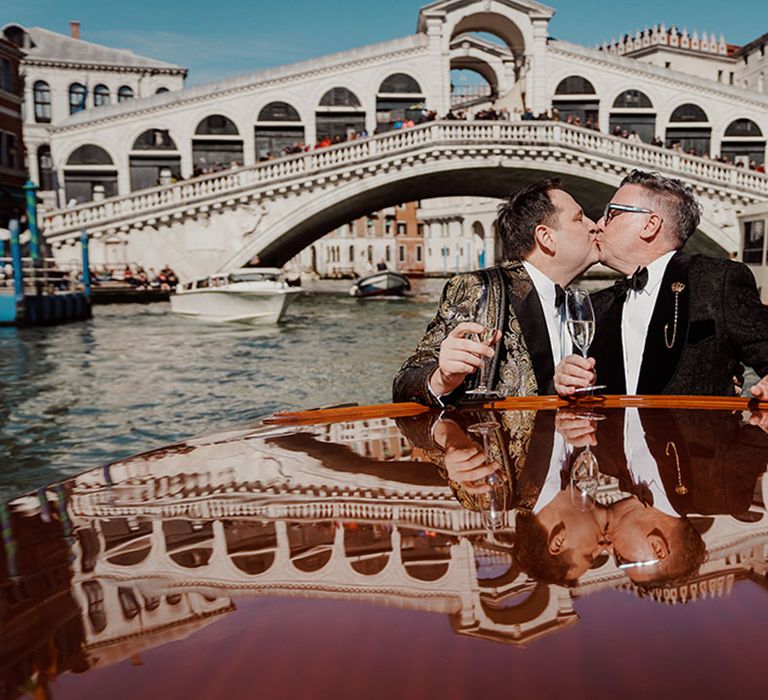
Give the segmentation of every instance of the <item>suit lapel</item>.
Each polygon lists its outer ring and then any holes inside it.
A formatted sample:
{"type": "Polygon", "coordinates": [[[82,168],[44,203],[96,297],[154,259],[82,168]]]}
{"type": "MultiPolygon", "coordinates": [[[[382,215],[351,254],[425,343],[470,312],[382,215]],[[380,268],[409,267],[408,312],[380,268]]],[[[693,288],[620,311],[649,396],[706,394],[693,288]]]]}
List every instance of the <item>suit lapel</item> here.
{"type": "Polygon", "coordinates": [[[616,298],[613,289],[606,289],[594,297],[594,301],[596,317],[595,334],[589,355],[596,359],[597,384],[606,384],[606,394],[624,394],[626,390],[621,324],[623,312],[623,300],[616,298]]]}
{"type": "Polygon", "coordinates": [[[669,383],[678,365],[686,340],[689,312],[689,274],[690,256],[679,250],[668,263],[658,294],[647,332],[637,389],[637,394],[662,394],[669,383]],[[677,295],[677,319],[675,323],[675,299],[677,295]],[[683,289],[676,294],[673,289],[680,289],[681,284],[683,289]]]}
{"type": "Polygon", "coordinates": [[[510,270],[510,274],[518,276],[519,284],[513,285],[509,300],[520,325],[525,344],[528,349],[538,388],[538,395],[555,394],[553,381],[554,369],[551,346],[545,318],[542,309],[540,300],[532,281],[522,265],[516,269],[510,270]]]}

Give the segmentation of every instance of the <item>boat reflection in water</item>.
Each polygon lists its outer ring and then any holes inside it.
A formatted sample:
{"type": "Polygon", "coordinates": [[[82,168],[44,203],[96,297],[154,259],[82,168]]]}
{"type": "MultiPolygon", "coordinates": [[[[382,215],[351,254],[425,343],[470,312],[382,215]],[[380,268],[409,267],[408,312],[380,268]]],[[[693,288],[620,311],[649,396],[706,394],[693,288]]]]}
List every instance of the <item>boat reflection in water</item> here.
{"type": "Polygon", "coordinates": [[[768,520],[765,507],[768,437],[742,412],[683,409],[519,410],[455,411],[442,416],[406,405],[380,408],[354,420],[355,409],[313,413],[182,443],[121,461],[12,501],[2,508],[2,615],[1,696],[80,697],[229,697],[252,691],[267,697],[423,696],[436,691],[455,698],[483,688],[501,692],[512,682],[523,698],[567,689],[569,697],[726,696],[754,696],[764,683],[761,661],[767,639],[768,520]],[[596,468],[586,480],[577,468],[587,447],[596,468]]]}
{"type": "Polygon", "coordinates": [[[170,300],[172,311],[177,314],[195,317],[207,321],[255,323],[277,323],[282,317],[290,302],[302,292],[302,288],[288,285],[278,268],[244,268],[231,273],[216,274],[179,285],[170,300]]]}

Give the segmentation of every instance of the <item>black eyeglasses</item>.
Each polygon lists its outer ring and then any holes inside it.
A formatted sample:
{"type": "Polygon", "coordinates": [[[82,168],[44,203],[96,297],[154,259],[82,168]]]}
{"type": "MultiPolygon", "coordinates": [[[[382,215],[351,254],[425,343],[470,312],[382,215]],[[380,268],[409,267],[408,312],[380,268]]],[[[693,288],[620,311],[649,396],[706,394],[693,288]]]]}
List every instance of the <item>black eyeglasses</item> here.
{"type": "Polygon", "coordinates": [[[652,209],[645,208],[632,205],[609,202],[604,209],[603,216],[605,224],[607,224],[620,213],[628,212],[649,214],[654,213],[652,209]]]}

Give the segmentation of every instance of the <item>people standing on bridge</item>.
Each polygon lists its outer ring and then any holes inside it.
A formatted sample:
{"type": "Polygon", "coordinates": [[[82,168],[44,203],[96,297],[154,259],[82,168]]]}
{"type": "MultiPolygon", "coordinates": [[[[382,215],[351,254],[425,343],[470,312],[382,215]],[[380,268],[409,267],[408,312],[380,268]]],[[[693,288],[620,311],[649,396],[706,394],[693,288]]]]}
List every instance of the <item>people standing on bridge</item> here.
{"type": "Polygon", "coordinates": [[[572,354],[564,358],[555,371],[555,387],[560,395],[571,395],[577,388],[597,383],[607,385],[606,394],[733,395],[733,377],[741,374],[743,364],[753,368],[762,379],[751,389],[752,397],[768,400],[768,308],[762,303],[750,268],[736,261],[697,254],[689,255],[681,249],[700,224],[701,211],[691,189],[678,180],[663,177],[658,174],[634,170],[623,180],[597,225],[601,262],[627,276],[614,286],[592,295],[596,318],[595,336],[590,348],[593,357],[585,359],[572,354]]]}
{"type": "Polygon", "coordinates": [[[491,388],[503,395],[546,395],[554,392],[553,371],[561,357],[570,351],[570,340],[562,334],[561,309],[562,291],[575,277],[597,261],[599,254],[595,241],[596,225],[584,213],[580,205],[564,190],[559,180],[549,179],[524,187],[500,206],[497,222],[506,262],[496,267],[455,276],[445,286],[436,316],[429,325],[414,354],[408,358],[395,378],[393,392],[395,401],[415,401],[429,405],[442,405],[460,400],[484,360],[499,354],[493,364],[498,370],[490,381],[491,388]],[[497,331],[489,346],[471,339],[472,334],[480,333],[490,319],[497,331]],[[483,314],[480,307],[483,289],[487,289],[488,314],[483,314]]]}

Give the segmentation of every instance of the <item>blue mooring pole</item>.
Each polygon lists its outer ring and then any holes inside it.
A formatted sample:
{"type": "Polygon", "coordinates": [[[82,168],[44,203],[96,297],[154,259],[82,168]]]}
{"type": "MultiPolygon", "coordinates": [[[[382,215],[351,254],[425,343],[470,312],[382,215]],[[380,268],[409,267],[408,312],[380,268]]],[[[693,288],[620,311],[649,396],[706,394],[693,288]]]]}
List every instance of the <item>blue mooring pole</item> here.
{"type": "Polygon", "coordinates": [[[82,277],[84,286],[84,290],[86,298],[90,298],[91,294],[91,284],[89,262],[89,237],[85,229],[81,230],[80,239],[82,254],[82,277]]]}
{"type": "Polygon", "coordinates": [[[28,228],[30,235],[30,257],[35,261],[40,260],[40,246],[39,233],[37,221],[37,204],[36,197],[37,185],[30,180],[28,180],[23,187],[25,193],[28,228]]]}
{"type": "Polygon", "coordinates": [[[23,274],[21,250],[19,223],[17,219],[11,219],[9,223],[10,239],[10,243],[14,282],[14,288],[17,304],[22,303],[24,298],[23,274]]]}

